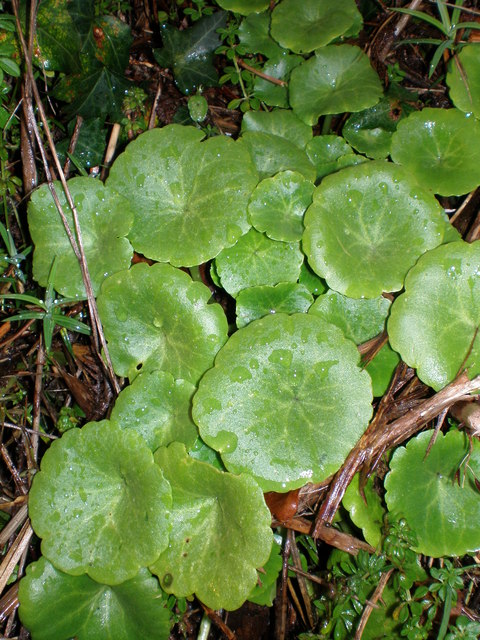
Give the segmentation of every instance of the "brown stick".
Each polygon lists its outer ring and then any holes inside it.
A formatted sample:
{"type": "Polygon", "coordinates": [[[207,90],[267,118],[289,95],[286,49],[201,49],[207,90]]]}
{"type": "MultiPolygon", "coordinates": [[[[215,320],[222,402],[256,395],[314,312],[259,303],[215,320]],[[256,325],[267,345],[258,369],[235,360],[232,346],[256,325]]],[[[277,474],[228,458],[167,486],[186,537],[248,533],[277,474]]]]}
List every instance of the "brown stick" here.
{"type": "Polygon", "coordinates": [[[390,569],[387,573],[383,573],[373,594],[367,603],[363,611],[353,640],[360,640],[369,618],[377,602],[380,599],[383,592],[394,569],[390,569]]]}
{"type": "Polygon", "coordinates": [[[468,399],[471,392],[480,389],[480,375],[470,381],[467,375],[464,373],[432,397],[427,399],[416,407],[408,411],[405,415],[391,423],[377,425],[374,420],[362,436],[356,446],[352,449],[345,462],[335,476],[325,499],[317,515],[312,537],[319,537],[323,526],[332,522],[347,488],[354,476],[366,461],[377,458],[386,450],[400,444],[416,433],[427,423],[438,415],[442,410],[451,406],[458,401],[468,399]]]}
{"type": "Polygon", "coordinates": [[[288,83],[282,80],[268,75],[253,67],[240,58],[237,58],[237,62],[241,67],[257,76],[270,82],[276,85],[283,87],[287,87],[288,83]]]}

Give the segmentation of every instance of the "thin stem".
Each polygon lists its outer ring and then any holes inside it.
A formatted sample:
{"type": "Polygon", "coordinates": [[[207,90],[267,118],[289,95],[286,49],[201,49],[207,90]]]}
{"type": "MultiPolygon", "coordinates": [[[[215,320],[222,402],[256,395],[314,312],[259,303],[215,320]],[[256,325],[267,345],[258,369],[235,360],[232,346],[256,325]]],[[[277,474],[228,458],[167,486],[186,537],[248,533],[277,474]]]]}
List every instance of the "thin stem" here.
{"type": "Polygon", "coordinates": [[[211,626],[211,621],[207,614],[204,613],[201,621],[199,631],[197,636],[197,640],[207,640],[210,632],[211,626]]]}

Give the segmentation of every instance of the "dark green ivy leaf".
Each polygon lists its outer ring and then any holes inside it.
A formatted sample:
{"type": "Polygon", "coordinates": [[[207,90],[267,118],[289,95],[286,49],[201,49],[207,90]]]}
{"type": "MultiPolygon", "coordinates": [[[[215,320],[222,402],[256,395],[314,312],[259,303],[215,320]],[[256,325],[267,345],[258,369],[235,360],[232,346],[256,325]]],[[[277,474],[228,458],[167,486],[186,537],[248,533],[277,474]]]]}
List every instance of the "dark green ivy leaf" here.
{"type": "Polygon", "coordinates": [[[56,97],[70,103],[65,112],[80,115],[85,118],[100,117],[110,117],[116,120],[121,117],[123,100],[130,84],[124,76],[124,71],[128,63],[130,46],[132,38],[129,27],[119,20],[111,16],[96,19],[92,24],[80,54],[81,64],[81,72],[64,77],[57,86],[55,92],[56,97]]]}
{"type": "Polygon", "coordinates": [[[212,86],[216,84],[218,77],[213,64],[214,51],[221,43],[217,30],[226,26],[227,12],[220,11],[201,19],[191,28],[181,31],[167,24],[162,25],[163,48],[154,50],[154,57],[161,67],[172,69],[177,87],[185,94],[193,93],[199,85],[212,86]]]}

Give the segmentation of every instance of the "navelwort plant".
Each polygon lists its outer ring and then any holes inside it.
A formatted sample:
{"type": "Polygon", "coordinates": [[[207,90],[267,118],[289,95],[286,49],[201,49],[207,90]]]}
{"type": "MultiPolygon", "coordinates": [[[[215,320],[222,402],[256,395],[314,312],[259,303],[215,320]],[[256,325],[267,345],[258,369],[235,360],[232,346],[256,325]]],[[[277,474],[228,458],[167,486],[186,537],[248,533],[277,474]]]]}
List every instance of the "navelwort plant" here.
{"type": "MultiPolygon", "coordinates": [[[[382,87],[364,52],[341,39],[357,34],[363,22],[353,0],[337,1],[334,12],[326,0],[283,0],[268,12],[269,3],[261,0],[221,0],[220,7],[243,14],[241,33],[267,57],[264,71],[288,81],[288,88],[259,81],[255,91],[272,110],[245,114],[238,141],[222,135],[206,139],[199,128],[171,125],[139,135],[114,162],[105,184],[84,176],[68,182],[78,212],[90,273],[115,372],[128,381],[108,419],[69,430],[47,450],[32,485],[28,507],[33,528],[42,541],[43,558],[29,566],[19,590],[21,619],[36,640],[112,638],[131,639],[168,638],[170,626],[165,593],[181,598],[196,595],[208,608],[233,610],[254,595],[260,569],[270,559],[273,537],[263,491],[282,492],[324,480],[338,469],[371,420],[373,394],[382,396],[400,356],[432,388],[439,391],[464,369],[471,378],[480,374],[480,243],[466,244],[451,225],[435,195],[462,195],[480,185],[480,124],[452,87],[453,110],[423,109],[384,129],[381,144],[359,154],[353,138],[312,134],[319,118],[344,112],[364,114],[382,101],[382,87]],[[212,279],[236,299],[237,329],[229,333],[225,314],[204,284],[192,278],[199,265],[210,262],[212,279]],[[389,343],[364,370],[356,346],[387,328],[389,343]],[[155,263],[129,265],[135,250],[155,263]]],[[[425,459],[431,432],[422,433],[394,452],[385,484],[388,513],[402,517],[419,536],[414,551],[431,556],[460,555],[480,549],[480,503],[476,481],[480,473],[480,445],[455,429],[439,438],[425,459]],[[463,461],[462,482],[455,474],[463,461]]],[[[35,248],[33,270],[37,282],[47,286],[53,256],[57,257],[53,285],[60,296],[84,298],[82,278],[46,184],[33,192],[27,216],[35,248]]],[[[371,545],[378,545],[384,509],[373,490],[366,497],[377,504],[368,512],[354,490],[343,502],[371,545]]],[[[56,184],[63,208],[68,212],[67,201],[56,184]]],[[[468,95],[478,103],[473,83],[468,95]]]]}

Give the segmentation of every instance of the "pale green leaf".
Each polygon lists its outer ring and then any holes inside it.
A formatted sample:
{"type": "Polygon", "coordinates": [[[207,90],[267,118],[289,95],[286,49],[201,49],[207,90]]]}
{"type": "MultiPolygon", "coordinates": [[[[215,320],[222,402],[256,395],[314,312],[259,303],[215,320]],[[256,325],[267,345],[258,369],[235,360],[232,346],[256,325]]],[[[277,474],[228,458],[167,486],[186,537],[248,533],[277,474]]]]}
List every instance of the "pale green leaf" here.
{"type": "Polygon", "coordinates": [[[246,475],[237,476],[216,470],[211,465],[199,462],[188,456],[183,445],[179,443],[174,443],[167,448],[160,448],[155,454],[155,460],[172,486],[172,530],[169,546],[151,567],[152,572],[159,576],[162,587],[169,593],[174,593],[177,597],[195,595],[207,606],[216,609],[234,610],[241,606],[251,592],[257,581],[257,569],[267,562],[272,545],[271,516],[259,487],[252,478],[246,475]]]}
{"type": "Polygon", "coordinates": [[[310,314],[275,314],[252,322],[232,335],[229,341],[218,354],[214,366],[203,376],[193,402],[193,417],[205,442],[219,451],[227,469],[233,473],[248,472],[258,481],[264,491],[285,491],[299,487],[309,482],[320,482],[339,468],[350,450],[366,428],[372,412],[370,377],[358,367],[359,355],[354,344],[346,339],[338,328],[310,314]]]}
{"type": "Polygon", "coordinates": [[[398,297],[392,306],[388,327],[391,345],[408,365],[417,369],[418,377],[437,391],[447,385],[465,368],[471,378],[480,373],[480,241],[471,244],[461,241],[443,245],[425,254],[409,272],[405,281],[405,293],[398,297]]]}
{"type": "Polygon", "coordinates": [[[208,288],[200,282],[193,282],[187,274],[167,264],[157,264],[150,267],[143,262],[106,280],[98,298],[98,307],[114,368],[119,376],[128,376],[131,382],[140,371],[164,370],[170,373],[174,379],[184,379],[195,385],[206,369],[212,366],[215,355],[227,339],[227,321],[220,305],[208,304],[211,294],[208,288]]]}
{"type": "Polygon", "coordinates": [[[74,428],[52,443],[42,459],[40,471],[35,476],[29,496],[29,514],[34,531],[41,538],[43,555],[58,569],[74,576],[86,574],[98,582],[115,585],[133,578],[141,568],[155,561],[168,542],[171,493],[169,485],[154,462],[152,453],[137,434],[120,429],[107,421],[89,423],[81,429],[74,428]]]}

